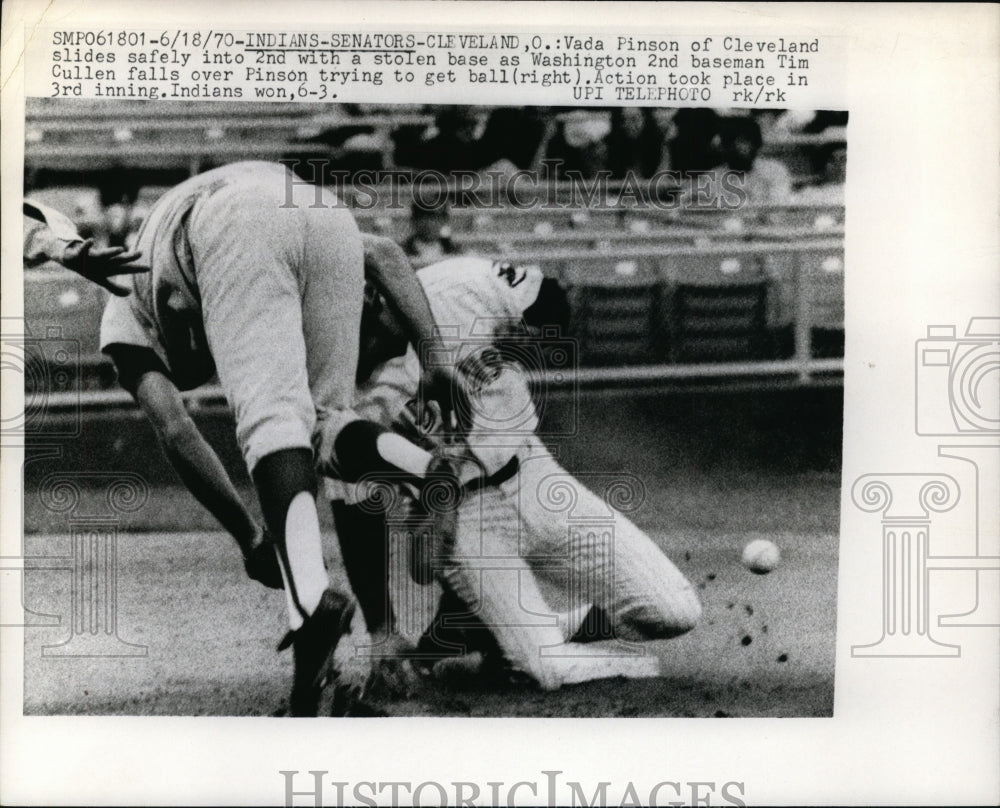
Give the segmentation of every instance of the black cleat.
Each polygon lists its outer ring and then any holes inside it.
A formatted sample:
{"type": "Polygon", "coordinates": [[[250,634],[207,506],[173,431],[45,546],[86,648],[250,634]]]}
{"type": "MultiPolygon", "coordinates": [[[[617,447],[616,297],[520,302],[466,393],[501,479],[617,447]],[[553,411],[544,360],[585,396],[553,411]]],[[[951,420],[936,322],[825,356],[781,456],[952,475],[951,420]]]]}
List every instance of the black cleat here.
{"type": "Polygon", "coordinates": [[[294,678],[289,707],[289,714],[294,717],[313,717],[318,714],[319,702],[324,688],[336,678],[332,657],[341,637],[349,630],[355,607],[355,602],[329,587],[324,593],[314,613],[308,617],[300,628],[287,634],[278,647],[279,652],[292,645],[294,657],[294,678]]]}
{"type": "Polygon", "coordinates": [[[335,685],[330,712],[331,717],[388,717],[389,713],[365,699],[361,695],[335,685]]]}

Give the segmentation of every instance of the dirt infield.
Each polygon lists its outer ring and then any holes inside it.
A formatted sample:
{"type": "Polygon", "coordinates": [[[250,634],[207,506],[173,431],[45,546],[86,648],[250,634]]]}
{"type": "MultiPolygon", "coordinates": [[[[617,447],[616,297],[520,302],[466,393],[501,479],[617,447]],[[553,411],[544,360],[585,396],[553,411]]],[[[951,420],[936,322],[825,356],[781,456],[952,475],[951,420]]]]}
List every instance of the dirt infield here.
{"type": "MultiPolygon", "coordinates": [[[[485,687],[479,682],[430,683],[413,700],[385,705],[391,715],[486,716],[821,716],[832,715],[840,494],[840,390],[813,394],[702,397],[619,396],[581,399],[578,436],[562,442],[559,460],[571,470],[627,471],[640,476],[646,488],[646,503],[632,515],[698,587],[705,611],[696,629],[680,639],[649,643],[647,650],[658,657],[662,676],[651,680],[606,680],[543,693],[524,688],[485,687]],[[768,576],[753,575],[739,564],[743,546],[758,536],[775,540],[784,555],[781,566],[768,576]]],[[[140,509],[117,512],[117,636],[145,648],[143,657],[56,657],[42,647],[63,643],[88,628],[70,626],[73,577],[65,561],[25,563],[26,608],[62,621],[25,629],[25,712],[29,714],[271,715],[283,708],[291,673],[291,656],[274,650],[286,627],[283,596],[246,579],[237,549],[189,494],[168,481],[170,473],[134,418],[109,426],[105,415],[58,459],[33,461],[25,465],[25,557],[70,557],[72,528],[67,513],[41,504],[45,475],[78,467],[140,474],[149,484],[149,499],[140,509]]],[[[80,486],[74,516],[107,513],[106,489],[80,486]]],[[[347,587],[335,542],[328,536],[328,560],[334,580],[347,587]]],[[[319,509],[324,528],[331,526],[328,507],[319,509]]]]}
{"type": "MultiPolygon", "coordinates": [[[[647,680],[607,680],[544,693],[525,688],[482,688],[470,683],[429,684],[413,700],[386,705],[392,715],[504,716],[823,716],[832,714],[836,583],[836,535],[826,533],[768,534],[687,530],[673,535],[652,534],[698,586],[705,610],[700,625],[686,637],[648,644],[660,661],[662,678],[647,680]],[[768,576],[753,575],[738,563],[744,542],[764,534],[778,543],[785,555],[781,567],[768,576]]],[[[278,655],[273,648],[285,629],[282,595],[245,580],[234,545],[221,533],[125,534],[118,539],[118,637],[145,647],[145,656],[114,658],[43,657],[43,647],[69,641],[71,574],[66,571],[26,572],[27,603],[34,612],[62,616],[61,626],[25,630],[25,714],[228,715],[270,715],[282,709],[291,672],[290,654],[278,655]]],[[[28,541],[32,555],[66,555],[67,537],[33,536],[28,541]]],[[[338,557],[330,558],[335,577],[343,583],[338,557]]],[[[139,651],[122,646],[122,654],[139,651]]]]}

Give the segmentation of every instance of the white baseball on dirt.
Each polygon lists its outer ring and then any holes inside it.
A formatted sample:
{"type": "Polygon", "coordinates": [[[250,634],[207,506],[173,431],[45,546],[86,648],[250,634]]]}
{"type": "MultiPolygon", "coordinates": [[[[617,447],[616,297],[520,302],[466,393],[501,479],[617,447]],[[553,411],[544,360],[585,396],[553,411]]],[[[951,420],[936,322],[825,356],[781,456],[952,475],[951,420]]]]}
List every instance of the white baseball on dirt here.
{"type": "Polygon", "coordinates": [[[780,562],[781,558],[780,550],[773,542],[762,539],[750,541],[745,547],[742,554],[742,563],[751,571],[757,574],[765,574],[774,570],[780,562]]]}

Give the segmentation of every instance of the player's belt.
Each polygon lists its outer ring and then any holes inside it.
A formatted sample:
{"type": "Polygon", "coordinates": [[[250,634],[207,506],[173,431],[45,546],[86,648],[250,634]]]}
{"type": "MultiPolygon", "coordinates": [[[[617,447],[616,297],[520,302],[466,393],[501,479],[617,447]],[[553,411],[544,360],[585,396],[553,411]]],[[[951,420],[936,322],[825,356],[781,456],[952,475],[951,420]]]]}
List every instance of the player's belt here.
{"type": "Polygon", "coordinates": [[[465,484],[464,488],[466,492],[474,493],[484,488],[492,486],[499,486],[511,479],[519,472],[519,458],[515,455],[511,460],[492,475],[477,477],[465,484]]]}

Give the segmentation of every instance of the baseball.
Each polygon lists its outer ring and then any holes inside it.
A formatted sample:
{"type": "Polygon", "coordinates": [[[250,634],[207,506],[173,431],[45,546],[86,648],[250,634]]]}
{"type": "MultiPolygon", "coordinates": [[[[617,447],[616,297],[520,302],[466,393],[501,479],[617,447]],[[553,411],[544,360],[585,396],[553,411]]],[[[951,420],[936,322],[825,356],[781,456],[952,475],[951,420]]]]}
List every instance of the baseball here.
{"type": "Polygon", "coordinates": [[[768,540],[759,539],[749,542],[744,549],[742,555],[742,562],[748,569],[757,574],[765,574],[775,569],[780,562],[780,552],[777,546],[768,540]]]}

